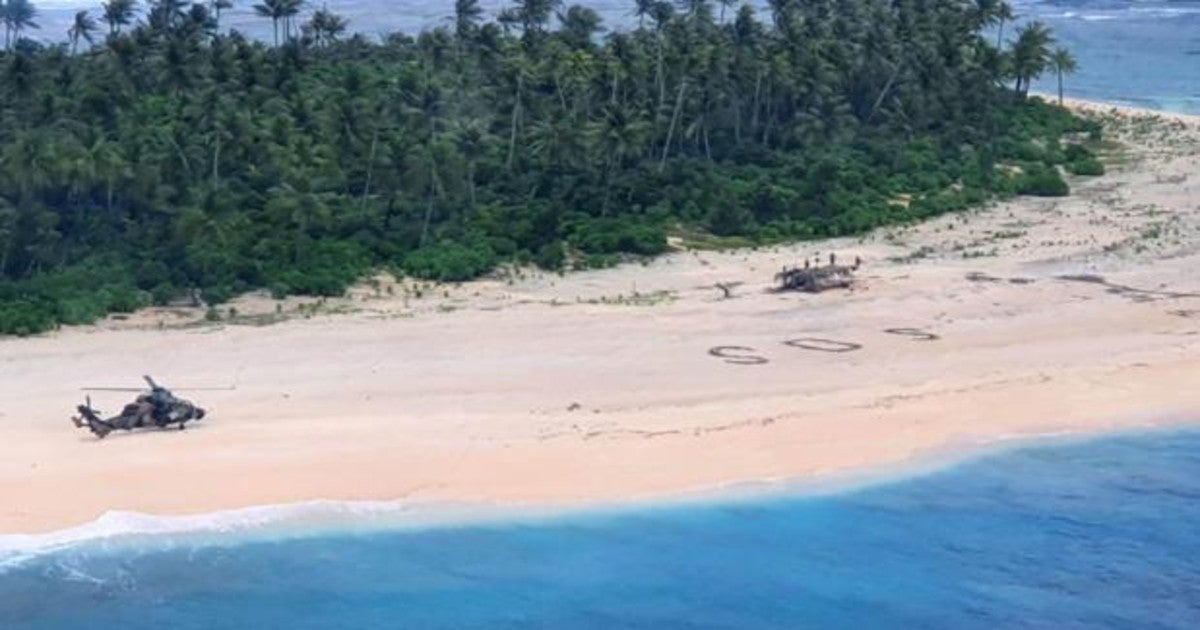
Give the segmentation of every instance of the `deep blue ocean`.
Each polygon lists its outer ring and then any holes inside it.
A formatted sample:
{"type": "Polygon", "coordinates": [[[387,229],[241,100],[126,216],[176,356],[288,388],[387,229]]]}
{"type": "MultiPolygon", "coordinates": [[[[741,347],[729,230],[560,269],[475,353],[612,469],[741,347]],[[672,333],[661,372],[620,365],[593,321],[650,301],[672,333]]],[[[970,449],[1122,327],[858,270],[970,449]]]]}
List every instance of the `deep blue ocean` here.
{"type": "MultiPolygon", "coordinates": [[[[1051,25],[1061,43],[1072,49],[1079,60],[1080,70],[1066,80],[1065,91],[1069,96],[1200,115],[1200,0],[1010,0],[1023,19],[1039,19],[1051,25]]],[[[352,29],[373,36],[398,31],[410,33],[446,24],[455,4],[450,0],[309,0],[309,6],[325,5],[349,18],[352,29]]],[[[41,29],[30,34],[41,39],[62,41],[76,9],[98,9],[101,0],[33,0],[41,9],[41,29]]],[[[270,22],[252,15],[253,0],[235,0],[235,8],[226,14],[225,24],[258,37],[270,37],[270,22]]],[[[598,9],[610,29],[630,26],[633,0],[578,0],[579,3],[598,9]]],[[[1049,75],[1034,87],[1046,93],[1057,92],[1057,83],[1049,75]]],[[[481,5],[493,13],[510,3],[505,0],[481,0],[481,5]]],[[[753,0],[752,5],[765,8],[766,0],[753,0]]],[[[1005,33],[1006,40],[1014,31],[1010,24],[1005,33]]],[[[760,19],[770,19],[765,12],[760,19]]]]}
{"type": "Polygon", "coordinates": [[[1123,435],[1084,442],[1059,442],[995,453],[929,474],[821,496],[781,495],[675,506],[629,508],[504,523],[321,534],[237,542],[236,536],[151,538],[144,544],[81,543],[0,572],[0,628],[748,628],[1012,628],[1199,628],[1200,624],[1200,431],[1123,435]]]}

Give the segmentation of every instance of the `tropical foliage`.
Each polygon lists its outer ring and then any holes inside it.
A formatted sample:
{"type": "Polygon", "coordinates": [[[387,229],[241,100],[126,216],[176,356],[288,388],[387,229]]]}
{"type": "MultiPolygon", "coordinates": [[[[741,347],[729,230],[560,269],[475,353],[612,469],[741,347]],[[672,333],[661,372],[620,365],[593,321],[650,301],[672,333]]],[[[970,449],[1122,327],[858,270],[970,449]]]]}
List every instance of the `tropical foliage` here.
{"type": "Polygon", "coordinates": [[[664,252],[668,233],[702,231],[752,242],[840,235],[968,207],[993,195],[1066,193],[1059,164],[1092,165],[1087,149],[1060,141],[1066,133],[1095,130],[1058,108],[1023,99],[1031,80],[1047,69],[1053,38],[1041,25],[1023,26],[1012,48],[999,49],[988,32],[1013,18],[1004,2],[944,0],[773,0],[765,16],[737,3],[636,1],[629,32],[607,32],[593,9],[545,0],[519,0],[488,22],[476,0],[456,0],[452,23],[414,36],[395,33],[378,42],[347,34],[347,21],[324,8],[310,13],[296,0],[264,0],[252,8],[273,26],[269,44],[220,30],[218,19],[229,0],[206,2],[108,0],[97,14],[107,27],[103,41],[89,12],[78,15],[65,44],[45,46],[21,39],[37,15],[26,0],[0,0],[7,48],[0,62],[0,334],[27,334],[201,291],[210,303],[259,286],[277,293],[337,294],[371,268],[388,267],[426,278],[460,280],[483,274],[502,261],[530,262],[549,268],[606,264],[624,256],[664,252]]]}

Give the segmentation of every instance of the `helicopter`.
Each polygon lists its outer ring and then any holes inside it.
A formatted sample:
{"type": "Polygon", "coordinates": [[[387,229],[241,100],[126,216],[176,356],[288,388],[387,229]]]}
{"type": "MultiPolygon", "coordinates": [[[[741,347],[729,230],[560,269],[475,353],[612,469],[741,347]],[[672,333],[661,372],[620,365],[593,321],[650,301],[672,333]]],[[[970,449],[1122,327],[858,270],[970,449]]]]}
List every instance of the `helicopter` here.
{"type": "Polygon", "coordinates": [[[77,406],[78,415],[70,418],[76,428],[87,428],[100,439],[117,429],[128,431],[140,428],[156,427],[162,429],[176,426],[183,431],[187,422],[202,420],[207,411],[187,400],[176,397],[170,390],[157,384],[150,376],[143,376],[150,389],[118,388],[83,388],[84,391],[125,391],[140,392],[135,401],[125,405],[120,414],[105,419],[101,411],[92,406],[90,395],[85,397],[85,404],[77,406]]]}

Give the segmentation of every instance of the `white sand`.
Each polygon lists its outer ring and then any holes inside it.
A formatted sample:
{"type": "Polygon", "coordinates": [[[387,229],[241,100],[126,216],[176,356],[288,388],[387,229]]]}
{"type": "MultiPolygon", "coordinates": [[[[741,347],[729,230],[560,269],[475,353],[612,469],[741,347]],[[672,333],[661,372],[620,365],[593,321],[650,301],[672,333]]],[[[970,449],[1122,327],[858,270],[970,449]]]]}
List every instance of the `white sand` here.
{"type": "MultiPolygon", "coordinates": [[[[0,341],[0,533],[37,532],[83,523],[113,509],[178,514],[313,499],[414,499],[554,504],[650,497],[738,482],[797,477],[905,461],[923,453],[1023,436],[1200,421],[1200,123],[1182,116],[1122,124],[1131,148],[1105,176],[1075,183],[1075,195],[1066,199],[1023,199],[909,228],[884,229],[868,237],[749,252],[682,252],[650,263],[566,276],[543,274],[428,289],[404,299],[404,286],[363,288],[348,299],[329,302],[314,316],[271,325],[176,326],[199,315],[161,310],[37,338],[0,341]],[[189,430],[121,433],[99,441],[67,420],[85,385],[136,386],[145,372],[172,386],[237,385],[237,390],[188,394],[212,414],[189,430]],[[765,293],[774,271],[803,257],[832,251],[865,259],[860,289],[814,296],[765,293]],[[808,336],[861,344],[861,349],[837,354],[784,344],[808,336]],[[733,365],[708,354],[716,346],[745,346],[768,363],[733,365]],[[1097,274],[1141,293],[1057,278],[1065,274],[1097,274]],[[919,328],[941,337],[932,341],[884,332],[890,328],[919,328]],[[716,282],[741,282],[730,300],[720,300],[716,282]]],[[[250,296],[235,303],[240,316],[274,313],[275,302],[250,296]]],[[[95,394],[95,405],[116,413],[126,394],[95,394]]],[[[305,301],[292,299],[280,307],[288,314],[305,301]]]]}

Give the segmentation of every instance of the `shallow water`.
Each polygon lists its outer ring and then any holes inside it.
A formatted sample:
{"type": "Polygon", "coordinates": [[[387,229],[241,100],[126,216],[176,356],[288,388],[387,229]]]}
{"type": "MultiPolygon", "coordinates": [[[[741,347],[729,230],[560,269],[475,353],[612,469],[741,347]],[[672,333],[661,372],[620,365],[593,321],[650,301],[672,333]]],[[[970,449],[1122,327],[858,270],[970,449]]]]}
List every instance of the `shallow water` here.
{"type": "MultiPolygon", "coordinates": [[[[1065,81],[1065,93],[1070,96],[1200,115],[1200,0],[1012,0],[1017,13],[1028,19],[1044,20],[1055,30],[1061,43],[1072,49],[1079,60],[1080,70],[1065,81]]],[[[450,0],[325,0],[308,2],[311,7],[322,3],[349,18],[352,29],[371,36],[400,30],[409,33],[446,24],[455,4],[450,0]]],[[[97,9],[101,0],[34,0],[42,10],[41,29],[30,33],[34,37],[62,41],[76,9],[97,9]]],[[[270,21],[253,16],[251,0],[236,0],[235,8],[227,13],[224,24],[262,38],[270,38],[270,21]]],[[[632,0],[582,0],[578,3],[596,8],[610,29],[632,26],[632,0]]],[[[1056,78],[1048,75],[1034,87],[1049,94],[1057,91],[1056,78]]],[[[480,4],[492,14],[511,3],[504,0],[482,0],[480,4]]],[[[1006,40],[1015,30],[1010,25],[1006,30],[1006,40]]],[[[766,2],[751,2],[762,8],[766,2]]],[[[764,11],[759,19],[770,19],[764,11]]]]}
{"type": "Polygon", "coordinates": [[[988,456],[929,475],[824,497],[785,497],[585,514],[515,523],[364,532],[242,542],[181,536],[155,539],[145,547],[90,542],[48,554],[0,574],[0,628],[315,627],[793,628],[803,626],[873,627],[1200,627],[1200,431],[1158,433],[1026,448],[988,456]]]}

